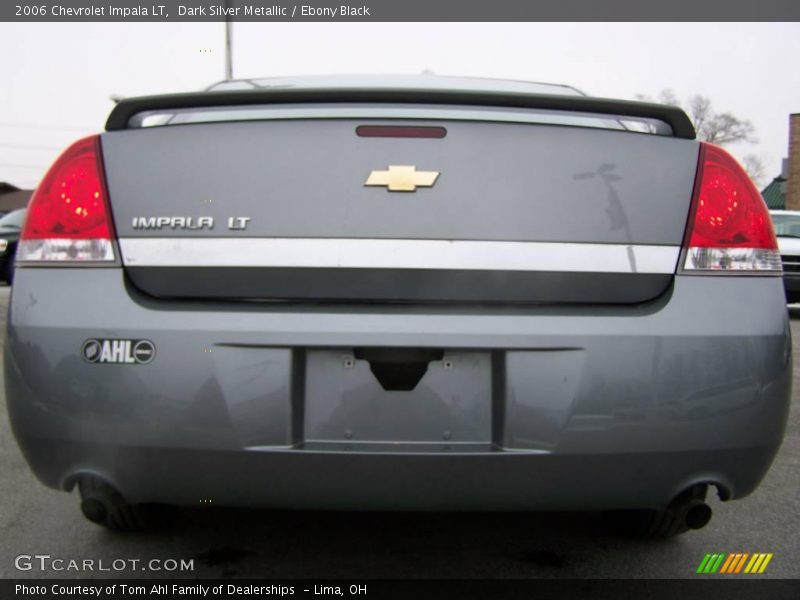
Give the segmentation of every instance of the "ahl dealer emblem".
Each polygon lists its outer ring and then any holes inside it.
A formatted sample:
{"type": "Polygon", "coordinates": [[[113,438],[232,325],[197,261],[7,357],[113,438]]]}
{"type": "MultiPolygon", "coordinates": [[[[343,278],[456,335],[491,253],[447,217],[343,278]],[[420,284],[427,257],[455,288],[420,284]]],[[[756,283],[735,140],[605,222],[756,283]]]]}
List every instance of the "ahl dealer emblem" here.
{"type": "Polygon", "coordinates": [[[440,173],[437,171],[416,171],[416,166],[402,166],[390,165],[386,171],[373,170],[365,182],[364,186],[386,186],[389,192],[415,192],[417,187],[432,187],[435,183],[440,173]]]}
{"type": "Polygon", "coordinates": [[[148,340],[120,339],[88,339],[83,343],[81,351],[82,356],[88,363],[115,364],[148,364],[155,358],[155,345],[148,340]]]}

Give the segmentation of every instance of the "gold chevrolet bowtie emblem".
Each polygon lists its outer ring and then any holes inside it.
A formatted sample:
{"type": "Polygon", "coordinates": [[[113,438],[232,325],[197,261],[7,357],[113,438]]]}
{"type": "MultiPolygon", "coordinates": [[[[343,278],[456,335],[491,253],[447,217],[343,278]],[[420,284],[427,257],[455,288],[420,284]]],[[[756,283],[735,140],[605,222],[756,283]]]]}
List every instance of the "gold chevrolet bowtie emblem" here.
{"type": "Polygon", "coordinates": [[[364,185],[367,186],[386,186],[388,191],[411,192],[415,192],[417,187],[432,187],[435,183],[439,175],[439,171],[416,171],[416,166],[400,166],[390,165],[386,171],[379,171],[375,170],[371,172],[364,185]]]}

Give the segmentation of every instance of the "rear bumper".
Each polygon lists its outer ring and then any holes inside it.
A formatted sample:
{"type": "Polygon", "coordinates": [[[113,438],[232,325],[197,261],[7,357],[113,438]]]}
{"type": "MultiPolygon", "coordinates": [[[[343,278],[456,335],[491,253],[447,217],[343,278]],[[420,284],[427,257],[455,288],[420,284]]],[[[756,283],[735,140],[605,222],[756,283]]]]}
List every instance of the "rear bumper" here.
{"type": "Polygon", "coordinates": [[[100,445],[26,438],[22,444],[34,470],[50,487],[71,486],[77,473],[98,475],[114,484],[130,502],[159,502],[181,505],[251,506],[297,509],[463,511],[596,510],[632,508],[664,508],[679,492],[698,482],[713,482],[719,485],[723,499],[744,496],[756,487],[772,461],[776,448],[769,446],[712,451],[640,452],[605,454],[539,454],[499,451],[492,453],[401,453],[321,452],[304,450],[230,451],[100,445]],[[74,476],[62,482],[66,472],[74,476]]]}
{"type": "Polygon", "coordinates": [[[787,419],[791,386],[791,346],[781,280],[773,277],[676,277],[672,290],[654,302],[633,307],[533,307],[509,309],[474,308],[241,306],[162,302],[140,296],[126,284],[120,269],[57,269],[19,268],[12,296],[5,359],[8,406],[14,432],[33,471],[48,486],[67,489],[80,474],[95,474],[113,483],[129,500],[196,504],[205,497],[218,504],[371,509],[587,509],[664,506],[683,489],[698,482],[715,482],[733,499],[751,493],[766,472],[780,444],[787,419]],[[442,349],[454,364],[448,373],[432,364],[414,393],[383,392],[361,360],[337,370],[337,357],[348,357],[356,347],[428,347],[442,349]],[[156,358],[147,365],[89,364],[80,357],[81,346],[89,338],[149,339],[156,346],[156,358]]]}

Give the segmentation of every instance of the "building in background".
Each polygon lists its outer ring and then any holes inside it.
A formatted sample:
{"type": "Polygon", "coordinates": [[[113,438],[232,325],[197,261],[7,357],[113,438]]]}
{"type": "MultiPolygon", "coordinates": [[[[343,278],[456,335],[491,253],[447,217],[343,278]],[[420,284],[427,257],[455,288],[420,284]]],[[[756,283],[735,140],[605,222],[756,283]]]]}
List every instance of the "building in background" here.
{"type": "Polygon", "coordinates": [[[786,175],[787,182],[786,193],[786,208],[789,210],[800,210],[800,113],[790,114],[789,151],[787,162],[786,175]]]}
{"type": "Polygon", "coordinates": [[[781,174],[774,178],[761,192],[762,195],[767,205],[770,210],[784,210],[786,206],[786,196],[788,165],[788,159],[783,159],[781,174]]]}
{"type": "Polygon", "coordinates": [[[783,160],[781,174],[762,190],[762,194],[770,210],[800,210],[800,113],[790,114],[790,123],[788,157],[783,160]]]}

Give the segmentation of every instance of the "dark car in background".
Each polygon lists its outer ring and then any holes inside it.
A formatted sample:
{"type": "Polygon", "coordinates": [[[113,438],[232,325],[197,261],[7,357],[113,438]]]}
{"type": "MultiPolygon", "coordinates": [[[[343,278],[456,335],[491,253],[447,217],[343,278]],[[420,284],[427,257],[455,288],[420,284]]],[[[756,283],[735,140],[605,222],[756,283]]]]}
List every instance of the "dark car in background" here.
{"type": "Polygon", "coordinates": [[[25,218],[28,209],[19,209],[10,212],[0,218],[0,280],[4,281],[10,284],[12,283],[17,245],[25,218]]]}

